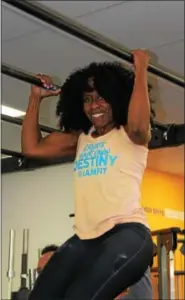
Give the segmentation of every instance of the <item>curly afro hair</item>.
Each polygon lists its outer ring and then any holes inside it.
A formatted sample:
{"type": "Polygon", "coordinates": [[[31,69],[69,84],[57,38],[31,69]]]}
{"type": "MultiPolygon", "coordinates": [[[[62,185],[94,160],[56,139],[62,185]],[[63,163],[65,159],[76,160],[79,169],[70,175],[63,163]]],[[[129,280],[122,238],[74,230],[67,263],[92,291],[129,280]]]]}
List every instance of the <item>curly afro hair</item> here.
{"type": "MultiPolygon", "coordinates": [[[[58,104],[57,102],[56,114],[59,119],[59,123],[60,129],[67,132],[74,131],[82,131],[87,134],[92,126],[91,123],[85,114],[83,108],[83,93],[89,91],[88,81],[89,77],[94,79],[94,87],[98,94],[106,100],[110,105],[112,109],[112,112],[115,125],[118,128],[127,124],[128,109],[133,89],[135,76],[133,71],[125,67],[120,62],[104,62],[102,63],[92,63],[84,68],[77,70],[68,77],[60,89],[62,90],[58,104]]],[[[155,115],[155,111],[151,108],[151,123],[155,115]]],[[[148,85],[150,95],[151,86],[148,85]]]]}

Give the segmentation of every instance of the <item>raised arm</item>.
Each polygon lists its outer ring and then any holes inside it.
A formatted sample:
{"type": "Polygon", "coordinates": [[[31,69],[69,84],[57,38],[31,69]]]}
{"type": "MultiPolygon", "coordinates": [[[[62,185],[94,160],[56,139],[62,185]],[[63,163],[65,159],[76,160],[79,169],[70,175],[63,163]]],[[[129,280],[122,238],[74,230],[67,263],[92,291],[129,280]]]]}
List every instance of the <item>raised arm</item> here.
{"type": "MultiPolygon", "coordinates": [[[[25,156],[39,158],[49,158],[60,157],[66,155],[71,155],[75,154],[79,133],[73,133],[69,134],[60,132],[54,132],[47,136],[42,138],[41,132],[39,126],[39,114],[41,102],[44,98],[52,96],[56,96],[60,94],[60,89],[56,91],[46,90],[32,85],[31,92],[29,99],[29,102],[25,117],[23,121],[22,132],[22,151],[25,156]]],[[[46,87],[50,87],[53,83],[51,78],[47,76],[41,75],[36,76],[41,79],[43,83],[46,87]]]]}
{"type": "Polygon", "coordinates": [[[147,71],[149,59],[148,55],[145,51],[141,50],[134,50],[133,52],[135,72],[135,79],[134,86],[129,106],[128,115],[127,125],[125,129],[126,129],[128,135],[133,142],[137,144],[143,145],[147,145],[151,137],[150,132],[150,105],[148,89],[147,75],[147,71]]]}

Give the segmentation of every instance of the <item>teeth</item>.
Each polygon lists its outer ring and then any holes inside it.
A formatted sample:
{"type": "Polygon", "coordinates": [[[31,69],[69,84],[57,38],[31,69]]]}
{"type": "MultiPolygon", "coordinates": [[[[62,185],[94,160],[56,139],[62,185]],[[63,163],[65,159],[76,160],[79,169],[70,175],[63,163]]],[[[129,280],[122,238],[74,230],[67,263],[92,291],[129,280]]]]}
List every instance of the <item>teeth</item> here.
{"type": "Polygon", "coordinates": [[[93,114],[92,116],[96,118],[102,116],[104,114],[102,113],[98,114],[93,114]]]}

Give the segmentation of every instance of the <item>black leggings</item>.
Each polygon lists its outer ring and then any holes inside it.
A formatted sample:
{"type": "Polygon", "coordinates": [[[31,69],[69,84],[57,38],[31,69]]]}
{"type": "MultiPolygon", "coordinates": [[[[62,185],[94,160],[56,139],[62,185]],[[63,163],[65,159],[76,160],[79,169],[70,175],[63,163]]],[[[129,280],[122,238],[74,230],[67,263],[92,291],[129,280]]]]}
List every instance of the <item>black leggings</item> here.
{"type": "Polygon", "coordinates": [[[111,230],[100,237],[90,240],[81,240],[75,235],[65,242],[55,253],[51,258],[40,274],[28,300],[112,300],[127,288],[139,280],[144,274],[151,261],[153,252],[153,244],[149,230],[139,223],[124,223],[116,226],[111,230]]]}

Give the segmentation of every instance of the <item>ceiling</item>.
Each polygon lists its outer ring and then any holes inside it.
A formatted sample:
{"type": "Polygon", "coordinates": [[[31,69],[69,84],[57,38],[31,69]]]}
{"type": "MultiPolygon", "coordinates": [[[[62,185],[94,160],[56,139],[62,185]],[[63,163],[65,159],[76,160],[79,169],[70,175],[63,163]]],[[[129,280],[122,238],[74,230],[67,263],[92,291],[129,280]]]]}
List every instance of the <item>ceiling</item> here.
{"type": "MultiPolygon", "coordinates": [[[[153,63],[158,63],[175,74],[184,77],[184,1],[37,1],[51,9],[69,17],[117,42],[130,49],[145,48],[150,51],[153,63]]],[[[61,84],[71,71],[95,61],[116,60],[116,58],[100,50],[50,26],[33,17],[15,9],[2,2],[2,62],[33,73],[45,73],[53,76],[57,84],[61,84]]],[[[157,120],[166,123],[174,122],[179,123],[184,123],[184,90],[164,80],[150,75],[150,79],[154,82],[155,90],[157,120]]],[[[184,174],[184,147],[177,147],[172,149],[163,149],[151,152],[149,158],[149,167],[163,171],[178,174],[184,174]]],[[[2,103],[20,110],[26,110],[29,94],[30,86],[15,79],[2,75],[2,103]]],[[[15,125],[2,122],[2,148],[20,151],[20,127],[15,125]]],[[[45,125],[56,128],[55,107],[57,99],[46,99],[41,106],[40,122],[45,125]]]]}

